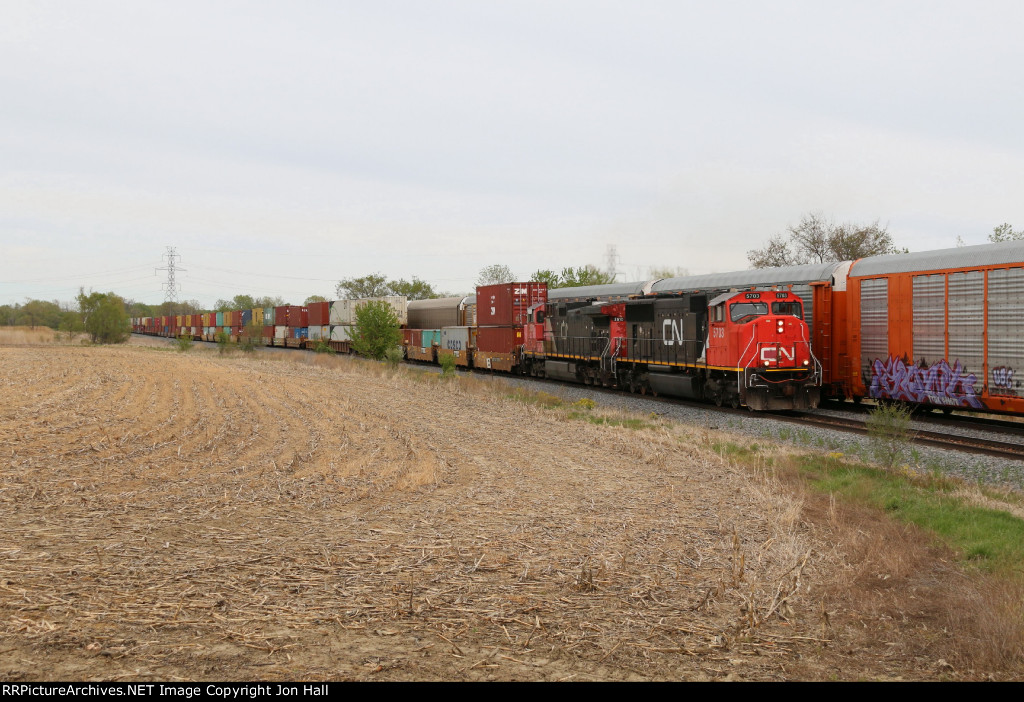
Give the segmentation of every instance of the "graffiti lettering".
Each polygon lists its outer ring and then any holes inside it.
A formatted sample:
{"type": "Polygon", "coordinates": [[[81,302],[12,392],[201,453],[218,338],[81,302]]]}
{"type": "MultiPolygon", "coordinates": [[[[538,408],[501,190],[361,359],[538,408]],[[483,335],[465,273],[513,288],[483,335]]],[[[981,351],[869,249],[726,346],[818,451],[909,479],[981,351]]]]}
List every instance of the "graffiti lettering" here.
{"type": "Polygon", "coordinates": [[[991,377],[990,394],[994,395],[1003,396],[1014,397],[1018,395],[1018,391],[1014,389],[1015,383],[1019,388],[1020,380],[1014,381],[1014,369],[1006,366],[993,368],[991,372],[991,377]]]}
{"type": "Polygon", "coordinates": [[[877,358],[872,365],[872,377],[869,391],[872,398],[887,398],[910,402],[949,406],[967,406],[977,409],[984,407],[975,390],[976,377],[973,373],[965,375],[959,360],[951,368],[945,359],[925,369],[904,363],[901,359],[890,357],[886,363],[877,358]]]}
{"type": "Polygon", "coordinates": [[[998,367],[991,370],[992,380],[993,387],[1004,389],[1009,389],[1013,387],[1013,377],[1014,369],[1007,367],[998,367]]]}

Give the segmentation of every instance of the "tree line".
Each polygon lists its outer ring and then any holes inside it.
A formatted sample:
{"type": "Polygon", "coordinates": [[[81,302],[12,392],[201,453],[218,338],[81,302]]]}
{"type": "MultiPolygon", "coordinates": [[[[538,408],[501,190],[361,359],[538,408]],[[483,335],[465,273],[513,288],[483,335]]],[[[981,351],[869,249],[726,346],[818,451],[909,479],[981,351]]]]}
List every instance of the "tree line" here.
{"type": "Polygon", "coordinates": [[[86,292],[82,288],[76,298],[76,308],[55,301],[29,300],[24,304],[0,305],[0,326],[48,327],[56,331],[65,332],[70,335],[85,333],[89,335],[93,343],[119,343],[127,340],[130,332],[128,305],[124,299],[114,293],[86,292]]]}
{"type": "MultiPolygon", "coordinates": [[[[56,301],[30,299],[25,302],[0,305],[0,326],[48,327],[57,331],[89,334],[94,342],[108,343],[126,339],[129,333],[129,318],[192,314],[204,312],[274,307],[290,304],[279,296],[236,295],[229,299],[218,299],[211,310],[192,300],[151,305],[122,298],[113,292],[101,293],[81,289],[74,306],[56,301]]],[[[747,251],[747,257],[752,269],[851,260],[873,255],[907,253],[908,249],[896,246],[888,228],[877,220],[869,223],[837,223],[818,211],[804,215],[784,232],[772,235],[764,247],[747,251]]],[[[417,300],[452,296],[417,277],[392,279],[377,272],[366,275],[341,279],[334,289],[338,299],[374,298],[395,295],[417,300]]],[[[541,268],[528,277],[528,281],[545,282],[552,289],[615,283],[615,276],[588,264],[580,267],[567,267],[558,272],[541,268]]],[[[478,286],[520,281],[507,265],[491,264],[480,270],[476,282],[478,286]]],[[[988,238],[991,243],[1024,239],[1024,229],[1015,229],[1007,222],[994,227],[988,238]]],[[[686,274],[685,269],[650,268],[650,278],[668,278],[686,274]]],[[[302,304],[327,301],[322,295],[310,295],[302,304]]]]}

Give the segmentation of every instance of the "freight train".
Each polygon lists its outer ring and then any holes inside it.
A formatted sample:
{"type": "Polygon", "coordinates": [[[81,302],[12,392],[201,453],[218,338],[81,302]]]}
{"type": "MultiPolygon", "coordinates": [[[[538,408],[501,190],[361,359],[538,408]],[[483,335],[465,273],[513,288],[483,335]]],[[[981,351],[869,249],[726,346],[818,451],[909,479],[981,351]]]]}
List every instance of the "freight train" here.
{"type": "Polygon", "coordinates": [[[552,291],[551,299],[567,296],[597,300],[627,299],[642,294],[665,295],[736,290],[788,289],[801,298],[810,332],[812,356],[821,363],[821,396],[858,401],[864,398],[898,401],[926,408],[1024,415],[1024,240],[906,254],[874,256],[852,261],[671,278],[649,282],[552,291]]]}
{"type": "MultiPolygon", "coordinates": [[[[451,355],[456,365],[623,388],[748,407],[752,410],[810,408],[818,406],[822,366],[813,355],[801,299],[788,290],[728,292],[710,297],[702,291],[639,296],[603,303],[585,299],[549,299],[545,283],[524,282],[478,287],[476,296],[407,302],[402,298],[385,298],[403,326],[403,348],[407,360],[436,363],[451,355]]],[[[132,320],[134,331],[176,337],[182,335],[210,341],[223,334],[236,341],[256,327],[263,344],[310,348],[319,343],[341,351],[349,349],[356,308],[368,300],[346,300],[306,305],[132,320]]]]}
{"type": "MultiPolygon", "coordinates": [[[[850,261],[552,290],[540,283],[514,283],[478,288],[477,295],[406,302],[404,298],[386,298],[403,326],[403,349],[408,360],[436,363],[448,355],[459,365],[703,400],[758,410],[814,408],[822,397],[891,399],[927,407],[1024,414],[1024,242],[1018,241],[918,253],[871,257],[850,261]]],[[[342,301],[312,305],[131,320],[135,332],[211,340],[218,331],[239,338],[249,320],[262,325],[265,344],[308,348],[319,342],[346,352],[355,309],[366,301],[342,301]]]]}

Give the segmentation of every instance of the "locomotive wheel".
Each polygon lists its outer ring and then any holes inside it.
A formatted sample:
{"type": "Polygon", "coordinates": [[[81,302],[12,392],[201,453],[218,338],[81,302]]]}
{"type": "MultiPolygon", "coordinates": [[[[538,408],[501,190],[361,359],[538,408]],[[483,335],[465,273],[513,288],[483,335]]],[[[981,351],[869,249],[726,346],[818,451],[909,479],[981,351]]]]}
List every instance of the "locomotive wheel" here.
{"type": "Polygon", "coordinates": [[[734,409],[738,409],[740,406],[740,400],[738,395],[733,395],[730,399],[730,406],[734,409]]]}
{"type": "Polygon", "coordinates": [[[722,407],[724,403],[724,397],[719,393],[714,395],[713,399],[714,403],[717,407],[722,407]]]}

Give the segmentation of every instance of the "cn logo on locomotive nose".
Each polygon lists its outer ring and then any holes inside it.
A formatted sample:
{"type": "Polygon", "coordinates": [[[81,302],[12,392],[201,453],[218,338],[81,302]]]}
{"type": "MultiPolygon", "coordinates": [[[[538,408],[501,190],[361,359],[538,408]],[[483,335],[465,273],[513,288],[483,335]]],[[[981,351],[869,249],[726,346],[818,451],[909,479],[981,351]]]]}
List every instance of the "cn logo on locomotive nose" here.
{"type": "MultiPolygon", "coordinates": [[[[780,360],[776,354],[776,347],[765,347],[761,349],[760,357],[762,361],[776,361],[780,360]]],[[[791,347],[788,351],[785,347],[778,347],[778,352],[786,360],[792,361],[795,360],[795,347],[791,347]]]]}

